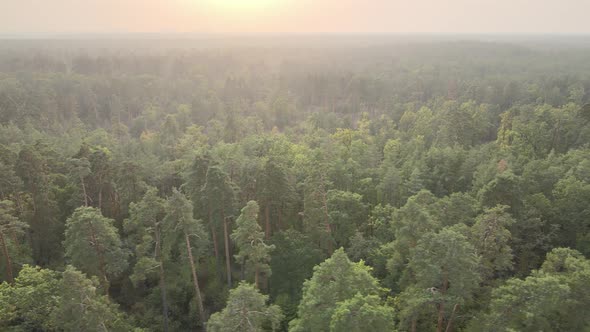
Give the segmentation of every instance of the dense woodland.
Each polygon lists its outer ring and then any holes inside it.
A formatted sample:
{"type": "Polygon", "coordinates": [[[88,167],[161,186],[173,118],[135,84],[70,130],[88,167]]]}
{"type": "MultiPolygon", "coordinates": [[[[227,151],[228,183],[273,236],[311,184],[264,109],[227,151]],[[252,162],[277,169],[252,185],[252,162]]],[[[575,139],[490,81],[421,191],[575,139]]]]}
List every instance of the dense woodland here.
{"type": "Polygon", "coordinates": [[[55,41],[0,41],[0,198],[0,331],[10,331],[590,331],[590,105],[590,47],[553,40],[518,41],[398,40],[352,38],[329,43],[318,40],[230,42],[205,40],[125,42],[55,41]]]}

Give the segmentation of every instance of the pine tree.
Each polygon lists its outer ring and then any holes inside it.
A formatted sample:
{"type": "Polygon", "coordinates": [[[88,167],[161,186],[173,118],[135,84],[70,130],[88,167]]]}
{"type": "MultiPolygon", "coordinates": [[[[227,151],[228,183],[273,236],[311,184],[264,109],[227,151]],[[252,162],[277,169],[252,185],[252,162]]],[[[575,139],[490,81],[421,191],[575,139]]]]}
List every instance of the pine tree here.
{"type": "Polygon", "coordinates": [[[275,245],[267,245],[264,241],[264,233],[257,221],[259,209],[258,204],[254,201],[250,201],[241,211],[240,215],[236,221],[236,228],[231,235],[231,239],[235,242],[239,250],[238,254],[234,255],[236,261],[241,262],[245,266],[247,270],[254,273],[254,286],[259,288],[259,277],[262,272],[268,277],[270,274],[270,252],[275,249],[275,245]]]}
{"type": "Polygon", "coordinates": [[[66,257],[68,258],[69,262],[84,272],[90,275],[100,276],[105,294],[109,295],[109,289],[110,285],[109,278],[118,276],[126,269],[129,253],[124,249],[117,230],[113,224],[113,220],[102,216],[98,209],[89,207],[78,207],[66,222],[66,227],[64,244],[66,257]]]}
{"type": "Polygon", "coordinates": [[[208,243],[208,238],[201,222],[193,218],[193,205],[184,194],[173,188],[172,196],[168,199],[167,212],[164,222],[167,226],[168,240],[168,245],[176,243],[175,239],[184,242],[193,282],[195,297],[199,313],[200,323],[204,324],[206,319],[200,285],[196,269],[196,265],[193,250],[199,256],[205,253],[208,243]]]}

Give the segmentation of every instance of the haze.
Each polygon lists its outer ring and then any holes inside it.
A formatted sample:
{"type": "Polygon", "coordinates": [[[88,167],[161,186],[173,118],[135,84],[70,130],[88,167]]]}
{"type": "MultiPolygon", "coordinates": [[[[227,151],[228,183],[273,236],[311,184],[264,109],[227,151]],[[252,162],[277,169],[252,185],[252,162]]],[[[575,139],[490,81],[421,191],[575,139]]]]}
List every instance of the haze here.
{"type": "Polygon", "coordinates": [[[547,34],[590,34],[590,21],[586,17],[590,11],[590,1],[584,0],[415,0],[411,1],[393,0],[172,0],[165,1],[147,0],[32,0],[26,1],[0,0],[0,35],[112,33],[297,33],[305,34],[314,33],[490,33],[547,34]]]}

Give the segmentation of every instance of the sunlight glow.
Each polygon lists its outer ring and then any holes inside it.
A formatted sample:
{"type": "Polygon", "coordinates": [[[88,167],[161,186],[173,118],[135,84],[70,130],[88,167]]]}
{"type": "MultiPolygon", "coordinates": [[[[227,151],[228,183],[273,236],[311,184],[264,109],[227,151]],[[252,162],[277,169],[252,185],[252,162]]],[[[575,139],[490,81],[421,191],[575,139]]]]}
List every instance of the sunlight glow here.
{"type": "Polygon", "coordinates": [[[262,11],[270,9],[275,8],[285,1],[277,0],[200,0],[207,6],[215,10],[229,12],[249,12],[262,11]]]}

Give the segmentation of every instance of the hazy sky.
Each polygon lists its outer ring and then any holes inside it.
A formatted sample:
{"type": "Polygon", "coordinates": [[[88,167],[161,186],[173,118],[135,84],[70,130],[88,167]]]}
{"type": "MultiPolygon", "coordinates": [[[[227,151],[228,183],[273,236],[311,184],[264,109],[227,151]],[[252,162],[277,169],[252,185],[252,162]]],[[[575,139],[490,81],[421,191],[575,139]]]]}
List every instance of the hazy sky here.
{"type": "Polygon", "coordinates": [[[331,33],[549,33],[590,33],[590,0],[0,0],[0,34],[44,33],[50,34],[158,32],[171,33],[181,32],[202,33],[312,33],[316,32],[331,33]]]}

